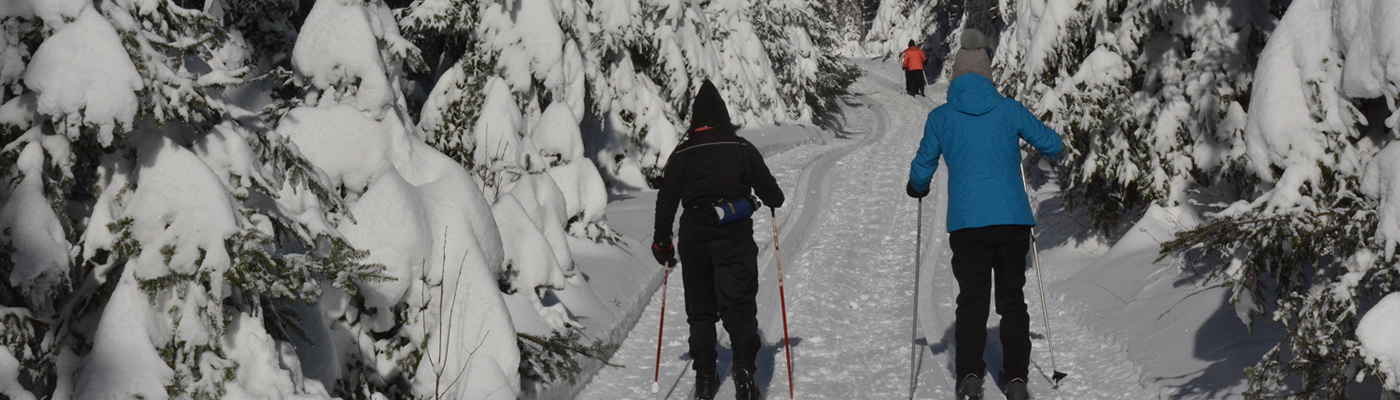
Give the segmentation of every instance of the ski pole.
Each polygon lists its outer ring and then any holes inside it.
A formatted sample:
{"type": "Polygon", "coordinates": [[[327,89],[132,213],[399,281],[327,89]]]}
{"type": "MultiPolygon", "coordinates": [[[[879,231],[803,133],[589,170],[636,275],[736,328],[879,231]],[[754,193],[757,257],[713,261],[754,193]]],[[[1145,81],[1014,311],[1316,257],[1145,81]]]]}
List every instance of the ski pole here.
{"type": "Polygon", "coordinates": [[[913,399],[915,394],[917,373],[916,369],[917,339],[919,294],[921,248],[922,212],[922,198],[918,198],[918,209],[916,233],[915,267],[916,277],[914,284],[914,305],[913,322],[911,326],[910,376],[910,382],[909,387],[911,400],[913,399]]]}
{"type": "Polygon", "coordinates": [[[669,260],[665,265],[666,270],[663,280],[663,297],[660,321],[658,329],[658,341],[656,355],[656,362],[654,380],[650,390],[654,394],[658,393],[660,388],[659,383],[659,367],[661,358],[662,338],[662,334],[664,331],[665,307],[666,303],[666,297],[669,275],[671,268],[671,263],[669,260]]]}
{"type": "MultiPolygon", "coordinates": [[[[1035,267],[1043,317],[1046,325],[1046,336],[1052,364],[1052,380],[1055,385],[1058,385],[1060,381],[1068,375],[1058,370],[1053,349],[1053,343],[1044,288],[1040,262],[1038,256],[1037,236],[1033,226],[1030,231],[1031,235],[1031,243],[1034,267],[1035,267]]],[[[1026,192],[1030,192],[1028,185],[1025,179],[1025,174],[1024,165],[1021,165],[1021,172],[1023,179],[1023,183],[1026,187],[1026,192]]]]}
{"type": "Polygon", "coordinates": [[[776,212],[774,208],[770,207],[770,213],[772,217],[773,229],[773,237],[775,248],[775,258],[777,262],[777,268],[779,275],[780,302],[782,315],[784,334],[784,343],[787,366],[787,372],[789,383],[790,400],[795,397],[795,392],[793,386],[791,359],[791,352],[790,348],[785,303],[785,298],[779,244],[778,228],[776,221],[776,212]]]}

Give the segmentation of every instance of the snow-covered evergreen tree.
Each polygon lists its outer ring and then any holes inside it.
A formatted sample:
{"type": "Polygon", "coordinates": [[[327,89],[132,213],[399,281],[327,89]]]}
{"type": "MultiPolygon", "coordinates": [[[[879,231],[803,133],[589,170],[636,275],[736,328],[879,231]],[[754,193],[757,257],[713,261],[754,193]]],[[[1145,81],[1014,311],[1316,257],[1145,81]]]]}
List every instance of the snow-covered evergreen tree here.
{"type": "Polygon", "coordinates": [[[300,331],[290,307],[320,298],[323,288],[355,291],[354,279],[378,279],[380,266],[361,262],[366,253],[351,248],[331,226],[343,208],[291,143],[270,134],[257,113],[233,101],[262,69],[254,63],[240,34],[204,12],[161,1],[21,1],[6,9],[18,35],[7,43],[7,80],[4,157],[15,161],[1,196],[0,226],[5,230],[5,268],[6,348],[21,361],[20,387],[7,387],[7,397],[97,398],[327,395],[321,384],[304,378],[286,340],[300,331]]]}
{"type": "Polygon", "coordinates": [[[1096,2],[1030,0],[1020,3],[1003,17],[1014,27],[1003,36],[996,57],[997,82],[1005,94],[1024,100],[1066,137],[1068,146],[1059,183],[1075,207],[1088,211],[1097,228],[1109,230],[1155,201],[1181,204],[1185,191],[1215,184],[1232,173],[1227,162],[1242,145],[1235,140],[1243,124],[1255,59],[1275,21],[1266,3],[1221,1],[1185,2],[1128,0],[1096,2]]]}
{"type": "Polygon", "coordinates": [[[1286,329],[1289,335],[1250,371],[1250,395],[1318,399],[1346,398],[1350,384],[1371,376],[1386,384],[1396,373],[1379,364],[1358,342],[1356,331],[1362,313],[1385,295],[1400,290],[1400,273],[1394,252],[1398,215],[1392,206],[1398,198],[1391,183],[1400,172],[1395,168],[1394,143],[1400,136],[1400,69],[1394,65],[1400,54],[1400,29],[1388,22],[1400,16],[1400,7],[1381,0],[1311,0],[1291,4],[1259,57],[1244,129],[1233,134],[1245,153],[1233,161],[1247,176],[1236,201],[1213,204],[1205,226],[1182,233],[1166,250],[1193,251],[1208,263],[1219,263],[1218,274],[1232,286],[1240,315],[1248,322],[1255,313],[1263,313],[1286,329]]]}
{"type": "Polygon", "coordinates": [[[1388,376],[1357,342],[1354,333],[1360,313],[1400,283],[1385,226],[1395,217],[1386,214],[1392,171],[1382,151],[1396,138],[1396,72],[1387,68],[1396,53],[1395,29],[1377,21],[1396,18],[1396,8],[1385,1],[1333,0],[1278,2],[1046,1],[1030,0],[1004,11],[1008,26],[996,56],[997,81],[1003,92],[1025,102],[1066,137],[1068,152],[1058,171],[1058,181],[1072,206],[1086,211],[1099,229],[1110,233],[1153,203],[1205,210],[1205,225],[1186,228],[1163,252],[1186,252],[1194,262],[1218,267],[1216,275],[1232,286],[1241,317],[1248,323],[1256,313],[1266,314],[1290,334],[1251,371],[1249,396],[1303,398],[1345,398],[1348,382],[1368,376],[1388,376]]]}
{"type": "Polygon", "coordinates": [[[326,172],[334,188],[348,201],[351,218],[338,226],[350,243],[370,251],[369,260],[386,266],[387,282],[362,282],[359,293],[335,293],[312,309],[302,309],[310,345],[297,347],[300,358],[319,361],[305,373],[323,382],[333,382],[336,395],[365,399],[381,394],[392,397],[469,398],[514,398],[519,391],[515,330],[496,283],[508,255],[489,202],[470,173],[457,162],[424,143],[408,115],[406,95],[406,72],[420,63],[418,49],[401,35],[394,15],[382,1],[319,1],[314,5],[300,31],[292,55],[297,81],[307,86],[304,105],[285,114],[277,130],[292,139],[314,165],[326,172]]]}
{"type": "Polygon", "coordinates": [[[835,101],[860,75],[855,67],[847,64],[834,53],[822,49],[839,49],[840,33],[830,18],[837,15],[828,5],[820,2],[796,1],[776,1],[755,3],[753,14],[757,30],[779,79],[790,119],[801,121],[812,120],[814,115],[827,114],[836,109],[835,101]]]}
{"type": "MultiPolygon", "coordinates": [[[[912,40],[921,46],[927,45],[926,41],[931,37],[939,37],[940,29],[948,28],[935,15],[959,14],[962,5],[956,1],[946,2],[939,0],[885,0],[879,2],[875,17],[870,24],[863,50],[869,54],[879,56],[896,56],[907,47],[907,43],[912,40]]],[[[934,54],[929,54],[931,59],[940,59],[934,54]]]]}
{"type": "Polygon", "coordinates": [[[864,54],[860,47],[865,36],[868,26],[866,15],[866,5],[874,6],[876,2],[861,0],[814,0],[809,3],[811,8],[824,10],[814,15],[829,27],[818,34],[829,37],[835,42],[832,48],[838,50],[832,54],[837,54],[848,57],[855,57],[864,54]]]}

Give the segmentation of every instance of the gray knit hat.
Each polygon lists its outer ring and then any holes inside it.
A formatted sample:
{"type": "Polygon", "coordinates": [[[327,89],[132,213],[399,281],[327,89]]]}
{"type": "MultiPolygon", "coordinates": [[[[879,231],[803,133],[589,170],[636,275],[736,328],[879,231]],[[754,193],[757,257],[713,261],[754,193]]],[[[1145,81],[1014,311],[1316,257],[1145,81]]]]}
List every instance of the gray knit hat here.
{"type": "Polygon", "coordinates": [[[970,50],[983,49],[987,48],[987,37],[981,32],[974,28],[966,28],[961,35],[961,48],[970,50]]]}
{"type": "Polygon", "coordinates": [[[968,28],[961,33],[961,48],[955,55],[952,70],[951,79],[955,79],[967,73],[975,73],[989,79],[992,79],[992,63],[986,47],[986,37],[976,29],[968,28]]]}

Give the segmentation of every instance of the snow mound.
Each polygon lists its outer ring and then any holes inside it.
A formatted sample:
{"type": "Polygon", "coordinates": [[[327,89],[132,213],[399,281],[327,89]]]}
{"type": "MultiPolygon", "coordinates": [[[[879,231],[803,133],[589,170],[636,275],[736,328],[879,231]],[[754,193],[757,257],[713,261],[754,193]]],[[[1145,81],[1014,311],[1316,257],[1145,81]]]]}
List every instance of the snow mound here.
{"type": "Polygon", "coordinates": [[[29,142],[22,150],[16,163],[22,178],[0,210],[0,231],[6,232],[0,244],[12,246],[13,252],[9,256],[14,265],[7,278],[9,283],[27,295],[29,304],[47,304],[50,296],[55,295],[53,289],[63,281],[69,262],[71,246],[68,242],[64,231],[44,194],[43,184],[44,152],[39,142],[29,142]]]}
{"type": "MultiPolygon", "coordinates": [[[[429,396],[435,389],[433,382],[436,376],[456,377],[463,369],[473,383],[443,389],[447,397],[475,399],[513,398],[519,383],[514,328],[496,284],[505,256],[502,237],[491,208],[469,173],[458,164],[411,135],[405,123],[389,112],[379,121],[347,104],[331,107],[304,107],[289,112],[278,130],[292,140],[312,164],[324,170],[336,185],[342,185],[348,193],[358,193],[350,207],[354,220],[339,227],[353,247],[370,251],[370,262],[383,263],[388,281],[362,282],[360,286],[368,310],[364,326],[374,332],[385,332],[395,328],[395,315],[402,304],[424,309],[420,324],[402,327],[410,338],[429,338],[421,344],[428,354],[415,367],[414,391],[429,396]],[[450,326],[452,337],[427,332],[445,332],[450,326]]],[[[327,336],[367,334],[362,332],[337,332],[332,322],[346,315],[347,296],[322,302],[323,318],[331,331],[317,334],[327,336]]],[[[333,362],[325,359],[355,351],[358,343],[333,341],[339,350],[324,352],[304,352],[302,365],[333,362]]],[[[380,373],[393,373],[395,367],[390,359],[381,359],[380,373]]]]}
{"type": "Polygon", "coordinates": [[[99,139],[104,146],[112,143],[114,130],[120,126],[130,127],[138,108],[136,93],[145,86],[112,25],[93,8],[85,7],[72,22],[62,26],[35,51],[23,80],[29,88],[39,93],[38,111],[43,114],[53,116],[62,121],[54,127],[75,140],[80,133],[79,128],[86,125],[99,127],[99,139]]]}
{"type": "Polygon", "coordinates": [[[299,75],[309,78],[312,85],[324,91],[328,89],[334,93],[335,89],[358,83],[353,94],[348,94],[351,103],[361,110],[374,113],[379,117],[395,99],[395,93],[387,78],[385,64],[380,54],[378,37],[392,31],[397,36],[398,29],[392,19],[384,20],[376,17],[357,1],[316,1],[298,35],[292,56],[292,64],[299,75]]]}
{"type": "Polygon", "coordinates": [[[1379,223],[1374,237],[1382,243],[1385,249],[1384,259],[1389,260],[1395,253],[1396,246],[1400,241],[1400,146],[1391,144],[1375,157],[1367,167],[1366,172],[1363,176],[1361,190],[1368,196],[1381,199],[1380,205],[1377,210],[1379,223]]]}
{"type": "Polygon", "coordinates": [[[1384,380],[1387,389],[1393,391],[1400,391],[1400,336],[1396,336],[1395,332],[1400,332],[1400,293],[1393,293],[1384,297],[1368,312],[1363,316],[1356,329],[1356,335],[1366,356],[1380,365],[1380,370],[1384,372],[1387,376],[1384,380]]]}

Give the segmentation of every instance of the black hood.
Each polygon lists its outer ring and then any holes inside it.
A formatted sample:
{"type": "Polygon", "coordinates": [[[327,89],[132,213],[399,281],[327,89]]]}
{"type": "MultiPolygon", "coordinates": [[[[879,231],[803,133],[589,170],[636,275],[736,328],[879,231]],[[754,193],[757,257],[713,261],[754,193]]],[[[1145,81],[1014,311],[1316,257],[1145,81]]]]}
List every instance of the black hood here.
{"type": "Polygon", "coordinates": [[[724,101],[715,85],[707,78],[702,84],[692,104],[690,123],[690,132],[699,127],[707,126],[717,128],[734,128],[724,101]]]}

